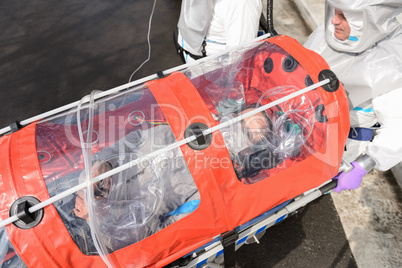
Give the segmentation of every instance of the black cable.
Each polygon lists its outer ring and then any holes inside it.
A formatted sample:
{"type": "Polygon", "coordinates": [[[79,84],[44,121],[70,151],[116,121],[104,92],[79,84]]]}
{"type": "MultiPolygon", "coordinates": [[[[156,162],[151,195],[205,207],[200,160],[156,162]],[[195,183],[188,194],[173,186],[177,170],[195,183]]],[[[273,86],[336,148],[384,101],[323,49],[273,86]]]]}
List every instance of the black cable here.
{"type": "Polygon", "coordinates": [[[267,19],[268,33],[269,33],[274,36],[278,35],[279,34],[275,31],[273,23],[273,0],[268,0],[267,3],[267,19]]]}

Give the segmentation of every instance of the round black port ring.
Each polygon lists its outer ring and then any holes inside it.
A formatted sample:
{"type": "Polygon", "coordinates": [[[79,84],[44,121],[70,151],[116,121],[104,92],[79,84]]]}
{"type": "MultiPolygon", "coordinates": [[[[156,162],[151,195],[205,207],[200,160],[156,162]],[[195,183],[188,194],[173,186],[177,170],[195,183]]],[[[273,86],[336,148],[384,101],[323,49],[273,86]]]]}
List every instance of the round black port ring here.
{"type": "Polygon", "coordinates": [[[264,62],[264,71],[268,74],[272,72],[274,67],[274,63],[272,59],[273,58],[268,57],[264,62]]]}
{"type": "Polygon", "coordinates": [[[184,137],[186,138],[190,137],[194,135],[197,137],[196,140],[194,140],[186,144],[192,149],[195,150],[202,150],[206,148],[211,144],[212,140],[212,134],[209,134],[205,136],[202,133],[202,131],[208,129],[208,126],[202,123],[198,122],[194,123],[193,123],[187,127],[184,133],[184,137]]]}
{"type": "Polygon", "coordinates": [[[282,63],[282,67],[284,71],[290,73],[296,70],[299,64],[296,59],[295,59],[290,55],[284,59],[282,63]]]}
{"type": "Polygon", "coordinates": [[[326,79],[330,79],[330,82],[327,84],[322,86],[322,88],[328,92],[334,92],[338,90],[339,86],[339,81],[335,73],[328,69],[323,69],[319,74],[318,79],[320,82],[326,79]]]}
{"type": "Polygon", "coordinates": [[[43,218],[44,214],[44,210],[43,208],[34,212],[33,213],[29,212],[29,208],[41,202],[35,197],[33,196],[23,196],[16,200],[11,206],[9,212],[9,217],[17,216],[19,220],[12,222],[15,226],[21,229],[30,229],[36,226],[40,223],[43,218]]]}

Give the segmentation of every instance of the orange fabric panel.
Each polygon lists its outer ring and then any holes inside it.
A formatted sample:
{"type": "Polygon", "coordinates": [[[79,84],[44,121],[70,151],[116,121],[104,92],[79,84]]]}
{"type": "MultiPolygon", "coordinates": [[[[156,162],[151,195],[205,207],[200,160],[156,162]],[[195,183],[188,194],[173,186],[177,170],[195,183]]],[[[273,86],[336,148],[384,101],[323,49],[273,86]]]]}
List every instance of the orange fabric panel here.
{"type": "MultiPolygon", "coordinates": [[[[246,222],[269,209],[310,189],[318,186],[334,176],[335,176],[340,164],[344,146],[349,130],[349,125],[348,102],[344,90],[340,84],[340,89],[332,93],[320,88],[318,90],[326,109],[326,113],[330,121],[326,122],[327,139],[326,144],[319,153],[317,152],[300,162],[295,164],[290,168],[251,185],[245,185],[239,182],[235,176],[228,178],[219,178],[219,184],[221,185],[226,207],[233,220],[231,227],[237,226],[246,222]]],[[[324,69],[329,69],[327,63],[318,55],[314,53],[306,53],[306,50],[295,40],[286,36],[279,36],[266,40],[281,47],[298,61],[306,70],[310,75],[314,82],[318,83],[318,74],[324,69]]]]}
{"type": "MultiPolygon", "coordinates": [[[[216,211],[215,217],[210,218],[211,222],[205,221],[206,224],[212,224],[219,220],[226,221],[226,229],[216,229],[217,234],[230,230],[248,221],[273,207],[325,182],[336,174],[349,128],[348,106],[345,92],[341,89],[333,93],[319,89],[322,100],[326,107],[326,113],[330,121],[326,122],[327,138],[326,144],[321,151],[296,164],[290,168],[252,185],[245,185],[238,181],[233,171],[227,149],[218,149],[220,145],[224,144],[219,132],[214,133],[214,144],[201,152],[194,152],[185,145],[181,148],[201,195],[201,205],[193,214],[158,233],[158,238],[164,239],[165,234],[170,235],[176,230],[173,226],[198,226],[193,220],[199,220],[198,211],[204,207],[206,194],[215,193],[210,196],[213,205],[207,209],[216,211]],[[212,159],[212,156],[229,159],[227,167],[214,168],[211,163],[207,163],[203,168],[199,168],[194,158],[200,157],[212,159]],[[209,178],[204,187],[205,178],[209,178]],[[223,205],[219,200],[223,199],[223,205]],[[170,229],[170,234],[166,232],[170,229]]],[[[200,116],[210,127],[214,124],[209,112],[202,101],[196,102],[198,92],[194,91],[192,84],[178,72],[167,78],[155,81],[148,84],[162,108],[177,139],[182,140],[185,127],[193,122],[200,121],[200,116]],[[190,91],[183,91],[183,87],[177,85],[182,85],[190,91]],[[185,111],[182,115],[176,111],[185,111]],[[198,120],[194,120],[196,116],[198,120]]],[[[277,38],[268,39],[281,46],[297,60],[307,70],[314,82],[318,82],[318,75],[321,70],[330,68],[317,54],[305,55],[306,50],[293,39],[281,36],[277,38]],[[310,58],[317,58],[318,63],[310,63],[310,58]]],[[[161,260],[158,264],[165,264],[175,259],[179,254],[175,254],[161,260]]],[[[180,237],[180,242],[190,239],[196,239],[192,233],[182,233],[187,237],[180,237]]],[[[185,246],[175,248],[181,252],[186,252],[185,246]]]]}
{"type": "MultiPolygon", "coordinates": [[[[169,263],[210,241],[213,237],[222,233],[228,229],[228,222],[219,185],[215,181],[217,176],[230,177],[235,175],[230,165],[225,169],[214,169],[205,167],[201,160],[208,159],[229,158],[229,154],[223,142],[223,138],[220,133],[213,133],[213,143],[218,145],[220,149],[210,146],[204,150],[196,152],[185,145],[181,146],[181,150],[201,196],[201,200],[197,209],[189,215],[147,238],[135,244],[112,253],[110,257],[123,268],[129,265],[159,267],[169,263]]],[[[207,107],[190,81],[182,73],[174,73],[164,78],[148,82],[147,84],[157,100],[177,140],[182,140],[186,127],[194,122],[202,122],[211,127],[215,123],[207,107]]]]}
{"type": "MultiPolygon", "coordinates": [[[[327,150],[337,157],[336,161],[338,165],[335,170],[339,169],[344,148],[350,128],[349,109],[349,104],[346,93],[341,82],[339,80],[339,89],[333,93],[325,91],[321,86],[318,91],[325,106],[326,114],[329,120],[327,124],[331,125],[331,130],[329,134],[334,143],[327,144],[327,150]],[[334,139],[336,135],[337,140],[334,139]]],[[[267,41],[278,45],[293,56],[304,68],[310,75],[314,83],[319,82],[318,77],[319,73],[324,69],[330,69],[329,65],[326,62],[320,55],[310,50],[306,49],[294,39],[287,36],[280,36],[269,39],[267,41]]]]}
{"type": "MultiPolygon", "coordinates": [[[[87,256],[82,254],[71,238],[66,228],[60,218],[54,206],[51,205],[44,208],[44,216],[42,220],[36,227],[26,230],[20,229],[11,224],[6,227],[9,238],[19,256],[25,263],[28,267],[87,267],[92,266],[101,267],[105,267],[105,265],[99,256],[87,256]]],[[[36,124],[32,124],[8,136],[2,137],[0,144],[0,152],[2,156],[6,156],[8,159],[2,159],[0,166],[1,177],[0,179],[1,191],[4,197],[1,215],[3,219],[8,218],[8,212],[11,205],[15,200],[23,196],[31,195],[43,201],[49,198],[48,192],[40,171],[35,144],[35,132],[36,124]]]]}

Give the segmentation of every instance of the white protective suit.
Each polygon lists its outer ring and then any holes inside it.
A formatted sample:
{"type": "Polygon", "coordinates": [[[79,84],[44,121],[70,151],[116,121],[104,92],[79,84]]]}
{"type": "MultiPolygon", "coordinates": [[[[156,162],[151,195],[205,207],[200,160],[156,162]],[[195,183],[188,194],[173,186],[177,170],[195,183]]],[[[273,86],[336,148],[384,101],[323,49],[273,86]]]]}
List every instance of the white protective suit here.
{"type": "Polygon", "coordinates": [[[178,24],[179,34],[178,40],[178,44],[183,48],[189,52],[195,55],[202,55],[201,50],[204,39],[208,30],[211,18],[213,11],[213,0],[198,1],[200,0],[183,0],[182,2],[180,16],[178,24]]]}
{"type": "MultiPolygon", "coordinates": [[[[179,30],[178,43],[182,48],[195,55],[201,56],[202,43],[205,37],[206,45],[206,56],[211,55],[223,51],[228,48],[244,43],[257,37],[260,17],[262,13],[262,4],[261,0],[207,0],[203,1],[191,0],[183,0],[182,4],[180,17],[178,25],[179,30]]],[[[186,61],[192,61],[191,57],[186,56],[186,61]]]]}
{"type": "Polygon", "coordinates": [[[350,162],[356,159],[360,154],[366,154],[375,160],[377,169],[384,171],[389,169],[402,160],[402,104],[402,27],[395,17],[402,11],[402,0],[327,0],[326,22],[315,30],[304,45],[322,55],[343,84],[348,94],[350,107],[351,127],[350,137],[356,138],[358,134],[358,128],[372,128],[377,123],[381,124],[375,131],[375,135],[372,141],[361,141],[354,139],[348,139],[344,158],[350,162]],[[334,27],[331,22],[336,8],[342,11],[349,24],[351,31],[349,39],[345,41],[340,41],[334,37],[334,27]]]}

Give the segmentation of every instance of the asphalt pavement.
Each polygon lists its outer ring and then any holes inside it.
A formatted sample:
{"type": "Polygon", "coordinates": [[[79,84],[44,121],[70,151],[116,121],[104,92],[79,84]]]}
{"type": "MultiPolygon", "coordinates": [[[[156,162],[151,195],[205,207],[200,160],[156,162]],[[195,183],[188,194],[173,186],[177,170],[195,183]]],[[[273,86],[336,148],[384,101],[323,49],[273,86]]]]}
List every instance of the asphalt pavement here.
{"type": "MultiPolygon", "coordinates": [[[[0,103],[1,107],[0,128],[7,127],[11,122],[22,120],[78,100],[94,90],[105,90],[127,83],[131,73],[148,57],[147,30],[153,2],[149,0],[121,1],[94,0],[89,2],[76,0],[64,1],[37,0],[37,1],[0,2],[0,103]]],[[[245,245],[237,253],[237,264],[241,267],[356,267],[344,231],[329,194],[304,208],[301,212],[270,228],[258,244],[245,245]]],[[[151,50],[151,59],[133,76],[134,80],[177,66],[182,63],[175,52],[172,40],[172,31],[175,27],[179,16],[181,0],[171,0],[169,1],[157,1],[150,34],[151,50]]],[[[286,28],[298,31],[309,31],[301,20],[292,26],[290,20],[284,20],[284,14],[274,21],[281,34],[288,34],[286,28]]],[[[292,1],[283,1],[283,6],[289,3],[289,7],[274,6],[278,14],[283,11],[293,18],[299,16],[292,1]]]]}

